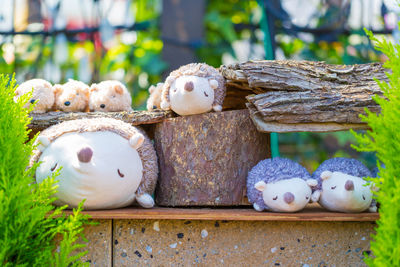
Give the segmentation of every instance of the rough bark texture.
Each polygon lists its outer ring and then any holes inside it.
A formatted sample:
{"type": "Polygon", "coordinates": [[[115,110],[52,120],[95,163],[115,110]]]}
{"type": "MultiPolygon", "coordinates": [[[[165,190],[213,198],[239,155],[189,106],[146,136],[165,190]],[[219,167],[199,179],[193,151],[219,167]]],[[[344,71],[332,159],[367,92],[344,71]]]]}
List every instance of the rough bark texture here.
{"type": "Polygon", "coordinates": [[[250,116],[254,123],[258,131],[263,132],[274,132],[278,133],[299,132],[328,132],[343,131],[351,129],[356,130],[362,130],[369,129],[368,125],[363,123],[340,123],[330,122],[318,123],[314,122],[310,123],[283,123],[272,121],[266,121],[263,117],[258,111],[251,103],[246,103],[247,106],[250,112],[250,116]]]}
{"type": "Polygon", "coordinates": [[[80,112],[51,112],[40,114],[32,114],[32,120],[29,127],[34,132],[40,131],[45,129],[53,125],[66,121],[78,119],[89,118],[98,118],[102,117],[113,118],[118,119],[133,125],[151,124],[159,122],[166,118],[172,117],[173,113],[169,111],[156,110],[151,112],[147,111],[118,112],[86,112],[88,113],[80,112]]]}
{"type": "Polygon", "coordinates": [[[249,117],[248,110],[231,111],[205,114],[167,119],[156,125],[155,134],[155,145],[159,160],[160,176],[156,191],[156,201],[159,206],[221,206],[245,204],[245,184],[248,171],[261,160],[270,156],[268,136],[257,131],[249,117]]]}
{"type": "MultiPolygon", "coordinates": [[[[387,80],[385,71],[380,63],[345,66],[346,65],[332,65],[321,62],[299,61],[251,61],[249,62],[220,67],[220,71],[227,80],[228,92],[231,91],[230,98],[236,100],[235,105],[242,105],[243,95],[248,92],[246,97],[252,109],[251,115],[256,124],[255,115],[259,122],[273,123],[286,124],[308,124],[312,123],[327,124],[335,123],[346,125],[338,128],[348,129],[350,124],[363,124],[358,116],[364,113],[365,107],[374,112],[380,112],[379,107],[371,97],[375,95],[383,95],[374,79],[387,80]]],[[[229,102],[225,106],[229,107],[229,102]]]]}

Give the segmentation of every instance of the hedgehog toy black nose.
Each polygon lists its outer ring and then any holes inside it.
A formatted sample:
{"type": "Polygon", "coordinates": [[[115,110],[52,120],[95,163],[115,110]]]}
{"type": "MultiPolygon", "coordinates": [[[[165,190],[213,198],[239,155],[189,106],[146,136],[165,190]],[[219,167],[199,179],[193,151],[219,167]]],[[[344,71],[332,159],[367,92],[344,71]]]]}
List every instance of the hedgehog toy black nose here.
{"type": "Polygon", "coordinates": [[[105,104],[101,104],[100,106],[101,108],[105,108],[105,104]]]}
{"type": "Polygon", "coordinates": [[[189,92],[193,91],[194,87],[194,85],[192,81],[188,81],[190,82],[186,82],[184,86],[184,90],[188,91],[189,92]]]}
{"type": "Polygon", "coordinates": [[[69,106],[71,104],[70,101],[66,101],[64,104],[65,106],[69,106]]]}
{"type": "Polygon", "coordinates": [[[93,153],[92,149],[88,147],[83,147],[77,154],[78,160],[81,162],[86,163],[90,162],[91,159],[93,155],[93,153]]]}
{"type": "Polygon", "coordinates": [[[347,180],[345,184],[345,189],[348,191],[354,191],[354,184],[352,180],[347,180]]]}
{"type": "Polygon", "coordinates": [[[153,109],[157,109],[157,106],[153,105],[153,109]]]}
{"type": "Polygon", "coordinates": [[[35,101],[35,99],[31,99],[30,102],[32,105],[35,101]]]}
{"type": "Polygon", "coordinates": [[[289,204],[293,202],[295,198],[293,194],[289,192],[286,192],[283,197],[284,201],[288,204],[289,204]]]}

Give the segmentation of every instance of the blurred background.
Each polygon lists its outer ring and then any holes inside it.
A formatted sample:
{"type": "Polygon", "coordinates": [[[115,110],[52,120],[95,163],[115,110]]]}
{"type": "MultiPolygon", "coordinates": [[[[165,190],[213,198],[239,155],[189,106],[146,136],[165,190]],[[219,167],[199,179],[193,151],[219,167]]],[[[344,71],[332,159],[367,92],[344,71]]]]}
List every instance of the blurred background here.
{"type": "MultiPolygon", "coordinates": [[[[213,66],[256,59],[274,59],[315,60],[336,64],[353,64],[382,61],[386,58],[374,50],[363,29],[367,28],[377,35],[385,35],[395,42],[399,40],[398,21],[399,7],[397,1],[369,0],[227,0],[221,1],[199,0],[10,0],[0,0],[0,73],[15,73],[18,83],[36,77],[45,79],[53,83],[63,83],[69,78],[80,80],[88,84],[108,79],[115,79],[124,82],[131,92],[135,109],[144,109],[149,86],[163,80],[170,71],[190,62],[205,62],[213,66]]],[[[297,133],[279,135],[279,147],[281,155],[295,159],[312,171],[324,160],[335,156],[358,157],[371,168],[375,165],[374,154],[358,154],[350,147],[354,140],[349,132],[323,134],[297,133]]]]}

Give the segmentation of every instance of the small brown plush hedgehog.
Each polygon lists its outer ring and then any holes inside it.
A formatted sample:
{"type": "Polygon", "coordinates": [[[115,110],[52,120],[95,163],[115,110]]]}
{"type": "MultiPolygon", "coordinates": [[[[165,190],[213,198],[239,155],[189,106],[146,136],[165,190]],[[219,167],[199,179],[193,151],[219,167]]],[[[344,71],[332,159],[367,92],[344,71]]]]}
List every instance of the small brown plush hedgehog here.
{"type": "Polygon", "coordinates": [[[128,206],[136,200],[142,207],[149,208],[154,207],[154,201],[152,197],[156,184],[158,175],[158,168],[156,152],[149,138],[139,129],[119,120],[108,118],[97,118],[95,119],[84,119],[68,121],[55,125],[41,132],[37,139],[38,147],[31,159],[31,165],[35,162],[42,161],[41,165],[36,169],[36,181],[41,182],[61,167],[60,173],[57,177],[58,185],[56,205],[68,205],[70,209],[76,207],[85,198],[84,209],[110,209],[128,206]]]}
{"type": "Polygon", "coordinates": [[[161,108],[160,103],[161,105],[161,96],[163,88],[164,83],[158,83],[156,86],[152,85],[148,90],[150,94],[150,95],[147,101],[147,110],[150,111],[161,108]]]}
{"type": "Polygon", "coordinates": [[[58,84],[54,85],[55,99],[55,105],[56,109],[66,112],[79,112],[88,111],[89,91],[89,86],[84,83],[80,81],[69,79],[69,81],[62,85],[58,84]]]}
{"type": "Polygon", "coordinates": [[[92,84],[90,88],[89,109],[92,111],[117,112],[120,111],[132,111],[131,105],[132,101],[131,95],[125,86],[121,82],[114,80],[106,80],[108,81],[103,81],[98,84],[92,84]]]}
{"type": "Polygon", "coordinates": [[[32,92],[32,96],[28,103],[24,106],[27,108],[30,104],[36,103],[34,102],[37,101],[32,113],[44,113],[51,110],[53,107],[55,99],[53,90],[52,86],[48,81],[41,79],[33,79],[26,81],[17,87],[15,91],[15,100],[21,96],[29,92],[32,92]]]}
{"type": "Polygon", "coordinates": [[[188,115],[199,114],[211,111],[221,111],[224,98],[226,93],[225,82],[224,78],[215,68],[203,63],[190,63],[192,64],[185,65],[170,73],[164,84],[161,99],[161,108],[165,110],[171,109],[179,115],[188,115]]]}

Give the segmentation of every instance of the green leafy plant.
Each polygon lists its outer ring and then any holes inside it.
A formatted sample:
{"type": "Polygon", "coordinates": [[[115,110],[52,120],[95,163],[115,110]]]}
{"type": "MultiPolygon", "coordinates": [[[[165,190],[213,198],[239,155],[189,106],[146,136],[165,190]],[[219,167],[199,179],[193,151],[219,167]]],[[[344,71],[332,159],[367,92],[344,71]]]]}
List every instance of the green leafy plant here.
{"type": "Polygon", "coordinates": [[[383,93],[383,97],[375,96],[374,99],[381,108],[381,114],[376,114],[369,111],[361,118],[370,125],[371,130],[363,134],[355,134],[359,145],[355,148],[361,151],[369,151],[376,152],[378,160],[384,165],[379,164],[379,174],[380,178],[376,182],[380,189],[376,194],[376,198],[380,205],[380,218],[377,222],[378,226],[372,242],[371,243],[372,256],[366,258],[366,263],[371,266],[400,266],[400,126],[399,122],[400,114],[400,45],[390,43],[385,39],[379,40],[370,32],[366,31],[371,40],[375,43],[376,49],[384,53],[388,58],[384,66],[392,71],[386,74],[389,80],[388,82],[376,80],[383,93]]]}
{"type": "Polygon", "coordinates": [[[88,252],[79,252],[75,249],[82,248],[86,245],[77,241],[83,230],[82,225],[87,221],[88,217],[81,214],[82,204],[70,216],[66,216],[61,213],[66,207],[55,208],[51,203],[55,200],[53,196],[56,191],[55,175],[36,185],[33,177],[37,164],[31,168],[27,169],[34,146],[35,137],[29,140],[30,131],[28,127],[30,120],[29,113],[32,109],[32,105],[29,109],[23,108],[31,96],[25,95],[16,102],[13,100],[16,83],[13,77],[0,74],[0,133],[0,266],[79,266],[84,264],[78,259],[88,252]],[[55,238],[58,234],[62,240],[56,248],[55,238]]]}

